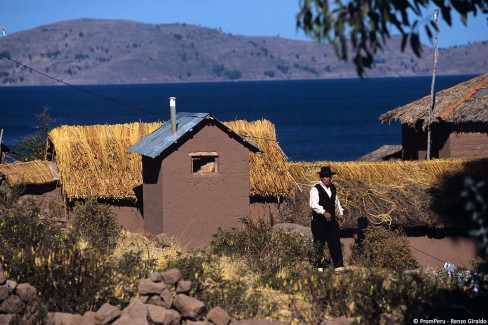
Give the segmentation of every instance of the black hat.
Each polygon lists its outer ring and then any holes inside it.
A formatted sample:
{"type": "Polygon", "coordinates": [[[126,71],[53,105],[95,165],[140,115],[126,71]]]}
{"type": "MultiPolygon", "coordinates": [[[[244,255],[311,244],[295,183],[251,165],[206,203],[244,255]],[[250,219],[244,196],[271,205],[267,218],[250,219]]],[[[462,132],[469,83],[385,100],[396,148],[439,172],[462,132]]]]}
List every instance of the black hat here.
{"type": "Polygon", "coordinates": [[[330,167],[328,166],[324,167],[321,167],[321,171],[316,173],[320,175],[320,177],[331,176],[337,174],[334,172],[332,172],[330,167]]]}

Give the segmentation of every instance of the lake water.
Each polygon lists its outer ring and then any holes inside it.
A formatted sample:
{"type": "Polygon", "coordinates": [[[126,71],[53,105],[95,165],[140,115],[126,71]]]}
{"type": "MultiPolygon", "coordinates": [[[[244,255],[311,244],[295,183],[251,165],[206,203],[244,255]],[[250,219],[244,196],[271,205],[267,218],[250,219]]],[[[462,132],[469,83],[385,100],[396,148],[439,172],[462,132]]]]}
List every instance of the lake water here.
{"type": "MultiPolygon", "coordinates": [[[[378,118],[382,113],[430,94],[431,77],[409,77],[402,78],[338,79],[281,81],[218,82],[206,83],[172,83],[160,84],[76,86],[0,87],[0,129],[4,130],[2,142],[12,147],[24,136],[35,131],[33,126],[39,124],[36,115],[42,112],[44,106],[48,106],[51,117],[56,118],[56,125],[66,124],[73,125],[108,124],[142,121],[147,122],[169,119],[169,97],[176,97],[176,110],[182,112],[209,112],[221,121],[240,119],[248,120],[267,119],[275,124],[279,143],[289,159],[296,161],[312,161],[323,160],[344,161],[355,160],[385,144],[401,144],[401,131],[399,123],[381,124],[378,118]]],[[[436,76],[436,91],[450,87],[475,76],[436,76]]]]}

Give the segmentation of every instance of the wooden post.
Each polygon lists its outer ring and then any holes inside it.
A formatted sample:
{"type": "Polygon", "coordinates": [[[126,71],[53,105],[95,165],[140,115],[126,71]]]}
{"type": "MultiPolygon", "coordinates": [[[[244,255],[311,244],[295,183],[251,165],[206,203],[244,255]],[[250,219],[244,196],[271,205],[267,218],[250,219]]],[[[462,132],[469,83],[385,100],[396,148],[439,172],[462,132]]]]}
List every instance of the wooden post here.
{"type": "Polygon", "coordinates": [[[438,53],[438,14],[439,12],[437,8],[434,12],[434,16],[436,25],[435,36],[434,61],[434,64],[432,78],[430,98],[429,118],[428,125],[428,129],[427,150],[427,154],[426,159],[429,160],[431,159],[431,142],[432,144],[431,135],[431,131],[432,115],[434,108],[435,103],[434,96],[434,87],[435,83],[436,69],[438,53]]]}
{"type": "Polygon", "coordinates": [[[2,162],[3,154],[1,146],[2,144],[3,133],[3,129],[0,129],[0,165],[2,162]]]}

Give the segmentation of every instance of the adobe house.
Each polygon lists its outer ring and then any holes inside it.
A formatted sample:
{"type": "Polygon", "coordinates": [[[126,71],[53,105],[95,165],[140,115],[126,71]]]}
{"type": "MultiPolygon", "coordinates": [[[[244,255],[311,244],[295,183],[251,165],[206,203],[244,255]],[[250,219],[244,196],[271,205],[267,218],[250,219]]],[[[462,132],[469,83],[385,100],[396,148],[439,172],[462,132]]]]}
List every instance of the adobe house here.
{"type": "MultiPolygon", "coordinates": [[[[238,225],[240,218],[249,216],[250,175],[249,152],[260,152],[259,148],[233,131],[208,113],[172,113],[171,123],[166,123],[155,131],[141,139],[129,148],[127,152],[142,154],[143,204],[144,230],[156,234],[163,233],[178,238],[192,246],[198,246],[208,243],[219,227],[225,229],[238,225]]],[[[174,108],[174,99],[172,98],[170,107],[174,108]]]]}
{"type": "MultiPolygon", "coordinates": [[[[488,157],[488,73],[436,93],[432,116],[431,139],[431,158],[465,158],[488,157]]],[[[387,112],[380,116],[381,122],[400,121],[402,126],[402,139],[403,159],[408,160],[426,159],[427,145],[427,129],[429,121],[430,95],[406,105],[387,112]]]]}
{"type": "MultiPolygon", "coordinates": [[[[159,128],[164,123],[160,122],[146,123],[137,122],[124,124],[76,126],[62,125],[48,133],[54,160],[59,172],[59,180],[64,201],[72,207],[75,202],[93,198],[108,204],[122,226],[130,232],[143,232],[144,228],[142,191],[143,185],[142,159],[140,154],[127,152],[128,148],[145,136],[159,128]]],[[[278,215],[282,198],[289,195],[296,186],[287,167],[287,158],[278,143],[274,125],[269,121],[263,119],[250,122],[242,120],[221,123],[242,137],[249,139],[264,152],[249,151],[248,159],[250,166],[249,178],[250,186],[249,196],[250,212],[252,219],[270,219],[278,215]]]]}

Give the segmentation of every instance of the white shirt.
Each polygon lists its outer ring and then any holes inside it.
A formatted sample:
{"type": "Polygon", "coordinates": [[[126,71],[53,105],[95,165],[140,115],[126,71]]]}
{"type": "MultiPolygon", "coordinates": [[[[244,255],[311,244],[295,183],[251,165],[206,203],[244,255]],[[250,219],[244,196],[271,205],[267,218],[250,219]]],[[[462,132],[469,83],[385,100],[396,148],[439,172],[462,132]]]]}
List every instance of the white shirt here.
{"type": "MultiPolygon", "coordinates": [[[[316,184],[320,184],[324,189],[330,198],[332,194],[330,188],[328,188],[322,183],[324,182],[319,182],[315,184],[314,185],[310,191],[310,198],[309,205],[312,210],[317,213],[323,215],[325,211],[325,209],[320,205],[319,204],[319,193],[317,189],[315,186],[316,184]]],[[[336,216],[338,217],[343,215],[344,210],[341,205],[336,192],[335,206],[336,208],[336,216]]],[[[331,212],[330,210],[329,213],[331,212]]]]}

